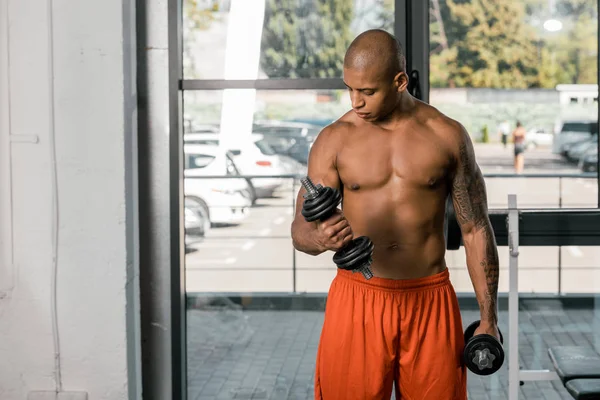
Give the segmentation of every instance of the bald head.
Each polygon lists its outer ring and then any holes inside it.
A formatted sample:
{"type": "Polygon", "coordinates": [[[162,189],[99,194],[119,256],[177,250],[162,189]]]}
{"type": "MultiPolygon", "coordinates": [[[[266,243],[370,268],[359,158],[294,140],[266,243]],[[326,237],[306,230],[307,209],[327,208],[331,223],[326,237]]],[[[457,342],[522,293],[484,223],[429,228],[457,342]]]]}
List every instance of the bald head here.
{"type": "Polygon", "coordinates": [[[398,40],[394,36],[383,30],[376,29],[366,31],[357,36],[350,45],[346,53],[344,60],[344,68],[362,70],[369,68],[378,67],[382,69],[378,71],[392,77],[400,72],[405,72],[406,66],[406,62],[402,47],[398,40]]]}

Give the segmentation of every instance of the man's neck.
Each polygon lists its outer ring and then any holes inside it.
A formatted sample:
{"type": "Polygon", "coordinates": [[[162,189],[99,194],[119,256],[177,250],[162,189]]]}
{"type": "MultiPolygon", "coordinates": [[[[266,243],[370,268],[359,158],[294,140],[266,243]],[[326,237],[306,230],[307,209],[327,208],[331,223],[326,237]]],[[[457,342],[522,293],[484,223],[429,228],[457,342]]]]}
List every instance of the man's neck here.
{"type": "Polygon", "coordinates": [[[400,94],[398,102],[392,111],[384,118],[378,121],[376,121],[373,123],[385,129],[390,129],[402,122],[412,115],[416,106],[418,100],[417,100],[411,95],[407,92],[405,92],[400,94]]]}

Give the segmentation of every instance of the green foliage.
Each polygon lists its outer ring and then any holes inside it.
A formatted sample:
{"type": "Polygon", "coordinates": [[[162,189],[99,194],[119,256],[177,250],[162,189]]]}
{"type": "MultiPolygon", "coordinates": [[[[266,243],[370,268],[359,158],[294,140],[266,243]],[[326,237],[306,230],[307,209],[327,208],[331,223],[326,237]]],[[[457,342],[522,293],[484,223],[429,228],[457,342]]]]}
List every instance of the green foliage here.
{"type": "Polygon", "coordinates": [[[484,143],[488,143],[489,141],[489,135],[488,128],[487,124],[483,126],[482,131],[481,142],[484,143]]]}
{"type": "Polygon", "coordinates": [[[343,68],[343,57],[348,46],[354,37],[350,28],[353,17],[353,0],[267,0],[262,40],[261,69],[271,78],[318,78],[341,77],[343,68]]]}
{"type": "Polygon", "coordinates": [[[448,20],[444,21],[452,35],[448,35],[448,48],[440,53],[442,59],[450,69],[448,82],[450,86],[469,87],[524,88],[536,86],[537,73],[537,52],[531,40],[533,33],[532,29],[524,23],[525,8],[522,2],[497,2],[497,0],[481,0],[469,2],[462,2],[447,0],[446,5],[450,14],[448,20]]]}
{"type": "MultiPolygon", "coordinates": [[[[499,1],[495,0],[422,0],[430,3],[430,87],[552,88],[561,83],[597,83],[597,3],[589,0],[555,0],[552,11],[548,0],[499,1]],[[550,17],[563,21],[563,29],[558,32],[547,32],[543,27],[543,22],[550,17]]],[[[355,0],[267,0],[261,48],[261,69],[269,78],[324,78],[342,76],[344,51],[356,34],[351,28],[357,24],[380,27],[393,32],[395,0],[372,0],[368,9],[372,11],[366,19],[354,10],[355,0]]],[[[193,67],[192,48],[196,35],[202,35],[219,16],[217,0],[210,2],[208,6],[199,6],[200,0],[183,0],[184,56],[185,75],[192,78],[193,67]]]]}
{"type": "Polygon", "coordinates": [[[387,31],[393,34],[394,32],[394,4],[395,0],[377,0],[377,5],[379,6],[378,19],[380,24],[379,28],[387,31]]]}
{"type": "Polygon", "coordinates": [[[217,19],[218,2],[214,1],[208,8],[204,8],[198,5],[198,0],[183,0],[183,13],[184,17],[182,22],[183,28],[183,58],[184,76],[191,78],[195,78],[196,69],[194,64],[193,51],[193,47],[196,43],[195,36],[210,28],[211,23],[217,19]]]}
{"type": "Polygon", "coordinates": [[[501,1],[493,0],[430,0],[430,81],[432,87],[543,88],[552,88],[561,83],[597,83],[597,6],[588,0],[555,0],[556,8],[550,14],[549,3],[545,0],[501,1]],[[551,16],[564,22],[562,31],[551,33],[543,29],[543,21],[551,16]]]}

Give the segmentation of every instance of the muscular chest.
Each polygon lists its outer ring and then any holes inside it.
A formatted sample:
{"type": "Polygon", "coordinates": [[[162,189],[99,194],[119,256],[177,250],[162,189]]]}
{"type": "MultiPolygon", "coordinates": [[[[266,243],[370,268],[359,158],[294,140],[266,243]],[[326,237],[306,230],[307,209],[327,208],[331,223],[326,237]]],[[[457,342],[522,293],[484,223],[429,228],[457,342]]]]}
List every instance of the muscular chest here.
{"type": "Polygon", "coordinates": [[[451,155],[441,142],[430,135],[417,134],[413,135],[407,134],[368,135],[356,135],[345,143],[338,156],[338,170],[345,189],[353,191],[399,185],[427,189],[433,189],[438,187],[446,181],[451,164],[451,155]]]}

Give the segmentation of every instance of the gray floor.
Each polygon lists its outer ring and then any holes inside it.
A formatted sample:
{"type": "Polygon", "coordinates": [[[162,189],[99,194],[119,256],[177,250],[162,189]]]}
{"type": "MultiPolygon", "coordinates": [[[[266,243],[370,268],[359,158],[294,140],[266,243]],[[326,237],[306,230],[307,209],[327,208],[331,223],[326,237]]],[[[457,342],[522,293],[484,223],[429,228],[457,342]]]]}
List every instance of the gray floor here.
{"type": "MultiPolygon", "coordinates": [[[[188,310],[188,384],[190,400],[268,399],[275,400],[290,400],[313,399],[313,387],[314,361],[324,313],[315,311],[243,311],[238,307],[230,305],[212,310],[204,309],[188,310]]],[[[562,310],[560,305],[546,302],[539,304],[532,302],[520,312],[520,355],[522,368],[531,369],[552,368],[547,353],[548,346],[559,345],[581,345],[592,346],[600,341],[599,321],[593,310],[562,310]],[[595,338],[593,334],[593,324],[596,328],[595,338]]],[[[508,399],[506,361],[501,370],[491,377],[480,377],[469,373],[468,388],[470,399],[508,399]]],[[[520,399],[572,399],[559,382],[529,382],[520,388],[520,399]]],[[[465,325],[478,318],[478,311],[463,311],[463,318],[465,325]]],[[[500,312],[501,329],[508,330],[507,312],[500,312]]],[[[510,343],[505,343],[506,352],[510,343]]]]}

